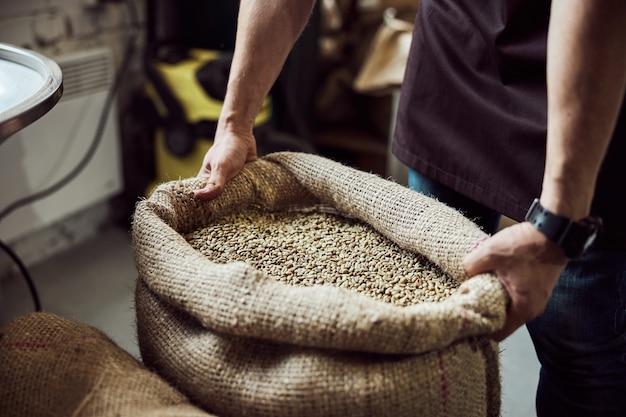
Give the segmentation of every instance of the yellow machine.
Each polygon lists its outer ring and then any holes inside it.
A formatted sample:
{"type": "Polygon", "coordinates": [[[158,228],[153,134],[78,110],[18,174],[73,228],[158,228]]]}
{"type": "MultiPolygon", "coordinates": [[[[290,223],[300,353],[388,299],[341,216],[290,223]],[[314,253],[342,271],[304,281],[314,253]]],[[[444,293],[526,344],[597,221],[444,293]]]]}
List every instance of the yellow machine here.
{"type": "MultiPolygon", "coordinates": [[[[160,119],[154,137],[155,178],[145,192],[149,195],[154,187],[162,182],[195,176],[200,168],[205,154],[212,145],[217,122],[222,109],[232,54],[228,52],[191,48],[182,58],[168,61],[155,59],[147,64],[148,81],[146,87],[146,93],[151,100],[160,119]]],[[[271,116],[271,102],[269,96],[264,102],[255,122],[255,128],[269,123],[271,116]]]]}

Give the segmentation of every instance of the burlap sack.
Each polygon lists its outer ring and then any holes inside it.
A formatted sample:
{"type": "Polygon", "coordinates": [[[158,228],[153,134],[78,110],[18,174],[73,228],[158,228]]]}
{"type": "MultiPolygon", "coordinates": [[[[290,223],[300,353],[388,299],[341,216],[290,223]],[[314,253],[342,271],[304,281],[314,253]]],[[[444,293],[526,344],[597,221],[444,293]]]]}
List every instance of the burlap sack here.
{"type": "Polygon", "coordinates": [[[473,244],[485,236],[474,224],[447,206],[380,177],[347,167],[318,156],[294,153],[274,153],[246,166],[241,174],[230,181],[221,197],[208,203],[195,200],[192,193],[203,181],[191,179],[162,184],[148,200],[138,203],[132,223],[135,257],[139,275],[136,298],[139,343],[144,361],[204,407],[222,416],[494,416],[500,413],[500,390],[497,345],[484,336],[502,326],[505,317],[506,293],[495,277],[485,274],[467,280],[460,262],[473,244]],[[441,302],[398,307],[338,287],[291,287],[265,275],[244,263],[215,264],[191,247],[181,235],[205,227],[224,215],[255,206],[278,211],[297,205],[325,203],[348,215],[361,219],[404,248],[424,254],[455,278],[464,281],[454,295],[441,302]]]}
{"type": "Polygon", "coordinates": [[[63,416],[160,417],[199,417],[210,415],[191,405],[186,397],[155,374],[149,371],[135,359],[116,345],[103,333],[89,326],[46,313],[35,313],[14,320],[0,330],[0,416],[9,417],[63,416]]]}
{"type": "Polygon", "coordinates": [[[399,88],[403,80],[412,39],[413,23],[414,15],[398,17],[395,9],[387,9],[383,16],[383,20],[370,45],[367,55],[354,80],[354,89],[359,92],[369,94],[386,94],[399,88]]]}

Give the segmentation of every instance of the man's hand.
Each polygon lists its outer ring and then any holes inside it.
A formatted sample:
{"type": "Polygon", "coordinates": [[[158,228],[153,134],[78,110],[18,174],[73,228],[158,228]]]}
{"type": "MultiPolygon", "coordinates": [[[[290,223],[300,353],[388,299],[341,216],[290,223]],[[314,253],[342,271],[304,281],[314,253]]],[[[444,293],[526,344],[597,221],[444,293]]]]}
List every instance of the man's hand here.
{"type": "Polygon", "coordinates": [[[194,195],[197,199],[208,200],[218,197],[222,192],[227,181],[236,176],[242,169],[245,163],[257,160],[256,144],[254,136],[250,132],[242,133],[230,132],[216,135],[214,144],[207,152],[204,158],[202,166],[197,176],[200,178],[207,178],[207,182],[203,189],[195,190],[194,195]]]}
{"type": "Polygon", "coordinates": [[[239,9],[235,48],[229,76],[227,92],[220,116],[214,144],[206,154],[201,168],[197,176],[208,179],[205,187],[195,191],[195,197],[204,200],[210,200],[220,195],[226,183],[241,171],[245,163],[257,160],[256,144],[252,132],[255,120],[261,106],[278,76],[291,49],[303,30],[311,15],[315,0],[301,0],[297,1],[283,0],[241,0],[239,9]]]}
{"type": "Polygon", "coordinates": [[[548,239],[527,222],[523,222],[503,229],[493,236],[483,241],[465,257],[463,264],[465,271],[471,276],[481,273],[491,272],[495,274],[506,289],[511,299],[508,309],[506,322],[503,328],[492,336],[497,342],[506,338],[518,328],[542,313],[557,281],[567,261],[562,249],[548,239]]]}

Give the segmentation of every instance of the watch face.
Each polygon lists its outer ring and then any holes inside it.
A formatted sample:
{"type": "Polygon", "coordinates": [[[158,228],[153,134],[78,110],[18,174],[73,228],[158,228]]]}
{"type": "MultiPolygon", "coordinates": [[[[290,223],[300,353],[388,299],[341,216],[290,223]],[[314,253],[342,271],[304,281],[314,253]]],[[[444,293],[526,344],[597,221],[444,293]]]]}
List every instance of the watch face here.
{"type": "Polygon", "coordinates": [[[598,234],[597,231],[595,231],[588,237],[583,246],[583,253],[586,253],[592,246],[596,239],[598,234]]]}
{"type": "Polygon", "coordinates": [[[582,250],[582,254],[585,254],[593,245],[600,233],[602,228],[602,221],[598,218],[588,218],[581,221],[587,228],[589,232],[589,235],[585,241],[582,250]]]}
{"type": "Polygon", "coordinates": [[[535,199],[532,204],[525,218],[534,227],[543,234],[550,240],[556,243],[563,248],[565,255],[569,258],[575,258],[584,255],[591,247],[596,240],[602,229],[602,220],[598,217],[588,217],[577,222],[565,217],[550,212],[541,206],[539,199],[535,199]]]}

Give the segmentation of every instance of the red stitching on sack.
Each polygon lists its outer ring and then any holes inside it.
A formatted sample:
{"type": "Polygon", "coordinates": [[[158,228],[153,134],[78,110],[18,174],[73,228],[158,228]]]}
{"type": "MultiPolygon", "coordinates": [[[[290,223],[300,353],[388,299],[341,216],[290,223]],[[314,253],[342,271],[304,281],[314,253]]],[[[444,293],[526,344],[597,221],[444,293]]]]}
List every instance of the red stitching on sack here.
{"type": "Polygon", "coordinates": [[[77,337],[73,336],[65,337],[51,343],[35,342],[24,342],[20,341],[12,342],[0,343],[0,349],[19,349],[33,351],[41,349],[55,349],[61,346],[65,346],[70,344],[73,342],[83,342],[91,339],[98,340],[107,339],[100,336],[90,335],[88,336],[81,336],[77,337]]]}
{"type": "Polygon", "coordinates": [[[13,348],[24,349],[28,350],[45,349],[49,347],[49,345],[44,343],[19,342],[15,342],[11,343],[6,343],[0,344],[0,347],[13,348]]]}

